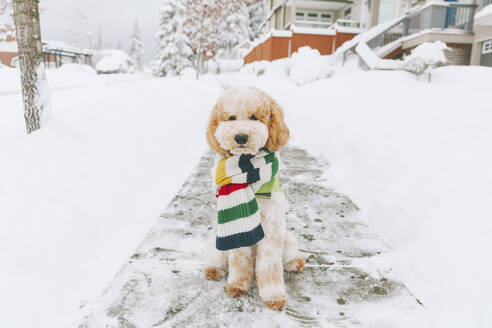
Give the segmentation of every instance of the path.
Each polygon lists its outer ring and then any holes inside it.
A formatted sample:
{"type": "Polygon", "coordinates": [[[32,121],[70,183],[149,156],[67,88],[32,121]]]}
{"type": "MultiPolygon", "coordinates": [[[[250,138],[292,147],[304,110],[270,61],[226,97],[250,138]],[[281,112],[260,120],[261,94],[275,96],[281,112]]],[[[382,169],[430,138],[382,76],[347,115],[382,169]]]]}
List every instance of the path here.
{"type": "Polygon", "coordinates": [[[201,254],[202,242],[212,229],[215,218],[215,199],[212,194],[210,168],[213,163],[213,154],[206,154],[140,246],[97,302],[88,306],[87,315],[78,328],[107,327],[142,328],[157,327],[383,327],[401,327],[423,308],[418,301],[403,285],[388,278],[375,279],[352,264],[354,259],[371,256],[389,251],[388,247],[374,232],[358,219],[358,207],[348,198],[324,186],[321,176],[326,164],[297,148],[288,148],[282,152],[281,182],[291,206],[287,214],[287,225],[298,237],[301,248],[307,259],[305,271],[301,273],[286,273],[286,283],[289,297],[287,309],[282,314],[265,309],[254,286],[250,295],[237,299],[230,298],[225,291],[225,281],[207,281],[203,276],[203,266],[201,254]]]}

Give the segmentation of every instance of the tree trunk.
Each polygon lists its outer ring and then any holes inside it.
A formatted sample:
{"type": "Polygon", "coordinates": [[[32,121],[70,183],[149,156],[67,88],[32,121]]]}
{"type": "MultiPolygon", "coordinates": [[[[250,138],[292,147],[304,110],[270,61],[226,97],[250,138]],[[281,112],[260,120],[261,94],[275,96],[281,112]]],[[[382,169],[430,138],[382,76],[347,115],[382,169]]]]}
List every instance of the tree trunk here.
{"type": "Polygon", "coordinates": [[[24,107],[24,115],[28,134],[40,128],[45,104],[43,104],[44,98],[41,94],[45,77],[44,66],[42,62],[42,47],[39,16],[38,0],[13,0],[14,18],[18,48],[19,59],[24,107]]]}

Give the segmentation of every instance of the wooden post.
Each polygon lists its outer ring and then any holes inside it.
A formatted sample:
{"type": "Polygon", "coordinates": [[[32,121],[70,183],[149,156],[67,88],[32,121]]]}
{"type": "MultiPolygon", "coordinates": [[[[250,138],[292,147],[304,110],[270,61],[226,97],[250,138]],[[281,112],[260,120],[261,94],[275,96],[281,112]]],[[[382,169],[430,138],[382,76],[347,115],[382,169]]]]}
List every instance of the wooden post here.
{"type": "Polygon", "coordinates": [[[14,18],[18,48],[18,52],[21,75],[22,90],[24,106],[24,115],[27,133],[30,133],[41,128],[41,121],[43,113],[43,105],[40,100],[41,99],[39,82],[45,79],[44,67],[42,63],[42,43],[41,39],[39,15],[38,0],[13,0],[14,18]]]}

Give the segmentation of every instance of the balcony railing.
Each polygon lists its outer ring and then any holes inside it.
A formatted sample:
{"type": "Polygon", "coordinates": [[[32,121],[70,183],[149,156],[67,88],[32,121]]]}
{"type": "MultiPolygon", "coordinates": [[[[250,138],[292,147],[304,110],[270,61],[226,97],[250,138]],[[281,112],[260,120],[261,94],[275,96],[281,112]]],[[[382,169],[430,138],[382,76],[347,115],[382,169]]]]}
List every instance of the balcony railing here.
{"type": "Polygon", "coordinates": [[[471,33],[473,28],[473,21],[475,10],[478,5],[472,4],[464,4],[450,3],[445,5],[439,4],[431,5],[415,13],[408,15],[381,33],[366,42],[370,49],[375,49],[387,45],[403,37],[429,29],[449,29],[460,30],[465,33],[471,33]]]}
{"type": "Polygon", "coordinates": [[[479,9],[480,10],[488,5],[492,4],[492,0],[481,0],[480,4],[479,9]]]}

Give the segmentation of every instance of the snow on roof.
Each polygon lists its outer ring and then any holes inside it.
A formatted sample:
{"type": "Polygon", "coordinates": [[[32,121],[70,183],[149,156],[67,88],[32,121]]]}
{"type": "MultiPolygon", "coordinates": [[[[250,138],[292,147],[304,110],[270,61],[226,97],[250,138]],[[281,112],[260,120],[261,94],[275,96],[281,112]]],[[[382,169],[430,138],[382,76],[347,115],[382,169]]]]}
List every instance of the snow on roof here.
{"type": "Polygon", "coordinates": [[[17,46],[17,42],[15,41],[0,41],[0,52],[10,52],[17,53],[18,51],[17,46]]]}
{"type": "Polygon", "coordinates": [[[290,37],[292,36],[292,32],[288,30],[272,30],[271,33],[272,36],[279,37],[290,37]]]}
{"type": "Polygon", "coordinates": [[[62,41],[44,41],[43,44],[43,50],[65,51],[80,54],[92,55],[93,54],[91,50],[87,49],[80,48],[73,46],[70,45],[62,41]]]}
{"type": "Polygon", "coordinates": [[[293,26],[292,24],[291,29],[294,33],[304,34],[323,35],[334,35],[336,34],[336,30],[328,28],[320,28],[306,27],[302,27],[294,25],[293,26]]]}

